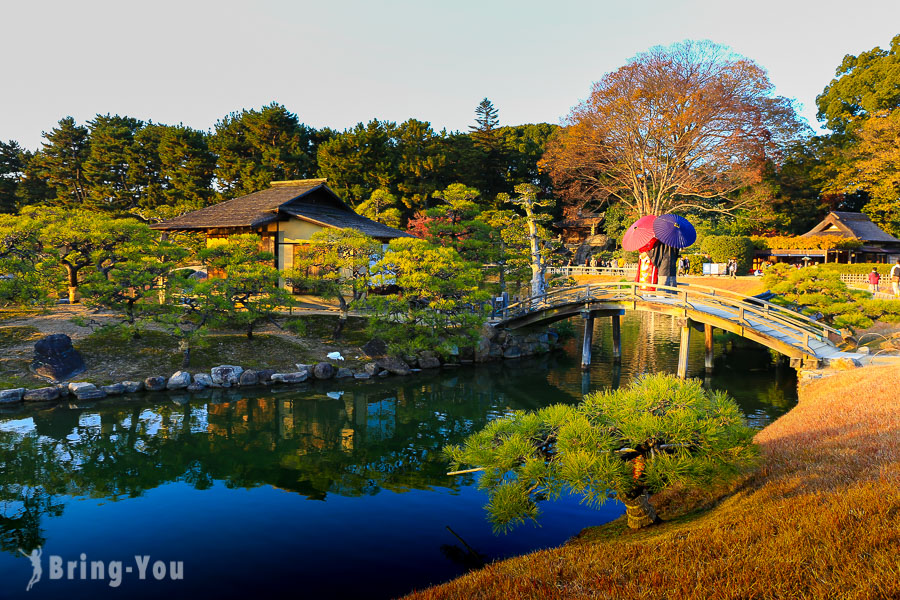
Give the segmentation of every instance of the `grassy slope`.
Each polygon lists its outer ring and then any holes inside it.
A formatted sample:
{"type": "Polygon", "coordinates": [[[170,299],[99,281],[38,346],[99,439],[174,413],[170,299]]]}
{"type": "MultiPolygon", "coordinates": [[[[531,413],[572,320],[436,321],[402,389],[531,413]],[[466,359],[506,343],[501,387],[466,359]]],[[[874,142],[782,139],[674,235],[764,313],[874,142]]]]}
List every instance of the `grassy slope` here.
{"type": "Polygon", "coordinates": [[[897,367],[875,367],[838,373],[804,386],[798,406],[756,436],[764,457],[762,469],[704,511],[702,505],[709,497],[673,494],[655,500],[663,509],[685,499],[699,509],[673,518],[662,526],[639,532],[626,531],[620,521],[588,531],[565,546],[501,562],[411,597],[416,598],[535,598],[685,599],[689,598],[780,599],[794,598],[875,599],[900,598],[900,380],[897,367]]]}

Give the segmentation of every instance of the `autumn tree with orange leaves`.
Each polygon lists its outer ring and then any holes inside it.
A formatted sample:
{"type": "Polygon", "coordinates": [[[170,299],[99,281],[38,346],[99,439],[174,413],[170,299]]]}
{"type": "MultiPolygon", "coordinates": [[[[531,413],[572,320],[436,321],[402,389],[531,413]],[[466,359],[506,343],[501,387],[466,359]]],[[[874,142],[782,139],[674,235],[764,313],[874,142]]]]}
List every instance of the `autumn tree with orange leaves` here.
{"type": "Polygon", "coordinates": [[[711,42],[684,41],[669,47],[655,47],[631,59],[627,64],[594,83],[590,97],[573,108],[564,126],[551,142],[541,164],[549,172],[556,188],[570,203],[583,206],[593,202],[622,202],[640,215],[661,214],[687,208],[726,211],[738,206],[728,195],[759,180],[766,161],[778,160],[782,145],[806,134],[808,127],[799,121],[789,99],[772,95],[773,88],[764,69],[752,61],[711,42]]]}

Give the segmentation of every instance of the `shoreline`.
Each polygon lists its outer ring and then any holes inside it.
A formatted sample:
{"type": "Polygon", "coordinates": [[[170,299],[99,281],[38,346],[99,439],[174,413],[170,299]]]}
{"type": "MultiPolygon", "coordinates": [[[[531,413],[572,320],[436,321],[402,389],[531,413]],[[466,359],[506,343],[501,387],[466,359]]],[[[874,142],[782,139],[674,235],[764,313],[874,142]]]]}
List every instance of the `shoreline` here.
{"type": "Polygon", "coordinates": [[[410,599],[565,598],[595,597],[680,599],[725,597],[744,598],[877,598],[900,597],[897,556],[900,546],[900,532],[895,525],[900,515],[900,403],[896,398],[900,375],[896,366],[872,366],[831,373],[827,378],[808,380],[799,386],[798,405],[756,434],[764,462],[755,472],[717,491],[670,490],[653,498],[666,522],[646,530],[628,531],[621,519],[585,531],[563,546],[500,561],[445,583],[405,596],[410,599]]]}

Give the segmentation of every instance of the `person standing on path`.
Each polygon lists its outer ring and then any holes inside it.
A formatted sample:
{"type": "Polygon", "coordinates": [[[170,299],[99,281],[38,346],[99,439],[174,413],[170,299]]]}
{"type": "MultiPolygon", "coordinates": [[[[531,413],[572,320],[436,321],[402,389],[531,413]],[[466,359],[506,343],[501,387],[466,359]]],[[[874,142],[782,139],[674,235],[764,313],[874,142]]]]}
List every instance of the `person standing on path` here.
{"type": "Polygon", "coordinates": [[[877,267],[873,267],[871,271],[868,276],[869,290],[874,296],[878,291],[880,280],[880,275],[877,271],[877,267]]]}
{"type": "Polygon", "coordinates": [[[677,287],[677,267],[679,255],[679,249],[665,244],[661,242],[657,242],[649,251],[650,260],[657,269],[659,278],[664,286],[677,287]]]}
{"type": "Polygon", "coordinates": [[[897,259],[896,264],[891,268],[890,275],[893,295],[898,298],[900,298],[900,259],[897,259]]]}

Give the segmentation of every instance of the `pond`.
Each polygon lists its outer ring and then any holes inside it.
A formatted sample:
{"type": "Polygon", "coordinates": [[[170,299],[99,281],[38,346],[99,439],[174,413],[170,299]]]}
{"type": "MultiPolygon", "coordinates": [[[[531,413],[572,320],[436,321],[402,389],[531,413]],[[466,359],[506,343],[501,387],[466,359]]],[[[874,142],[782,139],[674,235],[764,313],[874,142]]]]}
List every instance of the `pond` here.
{"type": "MultiPolygon", "coordinates": [[[[482,509],[486,497],[474,488],[475,475],[449,477],[440,450],[509,411],[579,401],[583,392],[624,384],[642,372],[675,371],[679,330],[669,317],[632,313],[623,318],[623,357],[619,367],[612,364],[609,326],[597,319],[593,365],[586,377],[580,370],[580,322],[564,351],[542,357],[366,382],[253,391],[219,390],[193,396],[159,395],[6,410],[0,416],[0,598],[89,598],[126,595],[131,598],[187,597],[263,597],[283,592],[306,598],[389,598],[458,576],[482,558],[490,560],[561,544],[584,528],[618,518],[624,510],[613,501],[596,511],[570,496],[544,505],[540,527],[523,526],[506,535],[494,535],[482,509]],[[42,578],[26,593],[33,567],[24,553],[41,547],[42,578]]],[[[750,343],[717,343],[716,370],[704,384],[731,392],[754,426],[761,427],[789,409],[797,399],[794,371],[774,366],[768,350],[750,343]]],[[[703,335],[691,340],[691,375],[703,377],[703,335]]]]}

